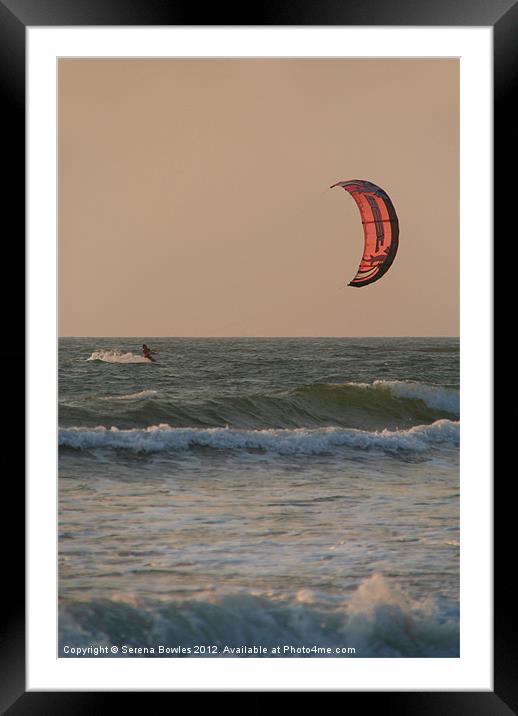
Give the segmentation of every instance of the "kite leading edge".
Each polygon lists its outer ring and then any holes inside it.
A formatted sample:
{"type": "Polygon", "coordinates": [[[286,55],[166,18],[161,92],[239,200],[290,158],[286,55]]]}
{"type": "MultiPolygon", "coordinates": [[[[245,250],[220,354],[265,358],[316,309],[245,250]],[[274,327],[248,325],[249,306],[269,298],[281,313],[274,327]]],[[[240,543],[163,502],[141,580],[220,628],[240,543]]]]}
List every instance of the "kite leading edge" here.
{"type": "Polygon", "coordinates": [[[369,181],[361,180],[350,180],[336,183],[329,188],[338,186],[343,187],[354,199],[360,211],[364,232],[364,249],[362,258],[356,275],[348,285],[355,287],[362,287],[373,283],[381,278],[388,270],[392,264],[397,252],[399,240],[399,222],[393,205],[389,197],[383,189],[369,181]]]}

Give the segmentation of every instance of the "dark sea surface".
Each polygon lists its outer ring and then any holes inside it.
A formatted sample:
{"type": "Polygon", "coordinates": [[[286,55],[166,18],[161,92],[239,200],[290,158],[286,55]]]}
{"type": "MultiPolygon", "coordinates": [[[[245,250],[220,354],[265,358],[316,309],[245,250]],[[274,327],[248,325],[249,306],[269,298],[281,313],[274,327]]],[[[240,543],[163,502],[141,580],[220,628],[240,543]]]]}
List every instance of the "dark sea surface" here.
{"type": "Polygon", "coordinates": [[[336,649],[355,648],[354,657],[454,657],[459,655],[459,339],[435,338],[322,338],[307,339],[251,338],[61,338],[59,348],[59,615],[60,656],[71,655],[64,648],[119,647],[103,656],[125,656],[122,646],[144,647],[148,656],[340,656],[336,649]],[[145,341],[156,354],[154,363],[141,357],[140,346],[145,341]],[[267,648],[267,653],[251,653],[253,646],[267,648]],[[158,653],[159,645],[174,651],[158,653]]]}

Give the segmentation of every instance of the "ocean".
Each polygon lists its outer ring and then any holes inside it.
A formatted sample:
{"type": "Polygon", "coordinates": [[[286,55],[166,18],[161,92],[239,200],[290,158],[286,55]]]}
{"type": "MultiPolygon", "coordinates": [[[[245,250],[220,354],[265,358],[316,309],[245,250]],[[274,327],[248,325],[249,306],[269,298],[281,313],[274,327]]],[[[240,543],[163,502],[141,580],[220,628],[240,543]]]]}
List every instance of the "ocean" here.
{"type": "Polygon", "coordinates": [[[62,338],[59,343],[59,523],[58,528],[59,592],[59,656],[231,658],[272,658],[459,657],[459,340],[449,338],[146,338],[62,338]],[[155,363],[141,357],[143,341],[155,352],[155,363]]]}

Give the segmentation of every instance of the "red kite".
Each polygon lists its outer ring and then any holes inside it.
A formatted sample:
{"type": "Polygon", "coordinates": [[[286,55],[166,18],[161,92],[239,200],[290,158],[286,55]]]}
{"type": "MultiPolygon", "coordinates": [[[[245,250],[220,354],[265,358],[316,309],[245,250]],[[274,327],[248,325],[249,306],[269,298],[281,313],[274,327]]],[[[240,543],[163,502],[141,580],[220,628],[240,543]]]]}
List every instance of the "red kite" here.
{"type": "Polygon", "coordinates": [[[399,227],[398,218],[391,200],[384,190],[369,181],[361,180],[350,180],[336,183],[331,188],[341,186],[353,197],[360,210],[364,232],[364,252],[356,275],[348,285],[355,287],[361,287],[375,282],[385,274],[392,264],[397,252],[399,240],[399,227]]]}

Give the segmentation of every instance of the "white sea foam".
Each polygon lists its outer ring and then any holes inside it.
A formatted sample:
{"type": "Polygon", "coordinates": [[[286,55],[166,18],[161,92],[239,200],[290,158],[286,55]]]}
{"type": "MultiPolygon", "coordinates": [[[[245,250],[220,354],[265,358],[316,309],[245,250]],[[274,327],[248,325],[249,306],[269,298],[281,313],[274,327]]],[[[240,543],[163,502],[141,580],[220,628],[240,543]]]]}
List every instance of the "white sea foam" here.
{"type": "Polygon", "coordinates": [[[100,361],[112,363],[121,363],[125,364],[140,363],[151,363],[152,361],[144,356],[128,352],[124,353],[114,350],[110,351],[101,350],[97,351],[94,351],[86,361],[100,361]]]}
{"type": "Polygon", "coordinates": [[[94,449],[105,448],[124,449],[139,453],[188,450],[194,447],[204,447],[227,450],[255,450],[280,454],[316,454],[331,453],[347,448],[364,450],[371,449],[380,449],[386,452],[408,451],[423,452],[436,445],[458,446],[460,427],[459,422],[442,419],[428,425],[418,425],[406,430],[387,430],[371,432],[363,430],[331,427],[316,429],[282,429],[248,430],[221,428],[202,429],[188,428],[176,428],[163,424],[142,429],[121,430],[115,427],[80,428],[76,427],[59,429],[59,445],[79,449],[94,449]]]}

